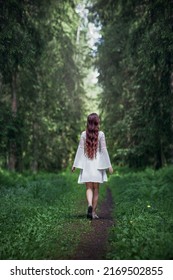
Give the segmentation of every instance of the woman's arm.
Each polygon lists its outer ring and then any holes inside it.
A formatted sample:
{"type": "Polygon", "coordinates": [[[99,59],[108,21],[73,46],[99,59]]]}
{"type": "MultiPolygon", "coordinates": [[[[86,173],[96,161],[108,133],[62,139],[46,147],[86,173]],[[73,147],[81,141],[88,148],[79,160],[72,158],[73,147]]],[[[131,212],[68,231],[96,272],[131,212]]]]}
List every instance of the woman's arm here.
{"type": "Polygon", "coordinates": [[[80,139],[77,151],[75,157],[73,165],[71,170],[72,170],[73,173],[75,170],[75,168],[79,168],[81,169],[83,168],[84,154],[84,136],[82,132],[80,139]]]}
{"type": "Polygon", "coordinates": [[[102,134],[100,140],[100,164],[99,162],[100,168],[98,169],[108,169],[111,175],[113,173],[113,169],[110,161],[109,155],[107,149],[105,135],[102,131],[102,134]]]}

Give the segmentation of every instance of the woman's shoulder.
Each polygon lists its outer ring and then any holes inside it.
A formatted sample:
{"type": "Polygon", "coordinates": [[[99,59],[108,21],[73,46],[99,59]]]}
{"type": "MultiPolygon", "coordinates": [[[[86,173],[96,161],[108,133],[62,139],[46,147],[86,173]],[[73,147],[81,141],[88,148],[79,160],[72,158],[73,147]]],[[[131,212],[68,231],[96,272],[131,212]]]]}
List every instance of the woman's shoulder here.
{"type": "Polygon", "coordinates": [[[99,139],[99,140],[103,139],[101,138],[104,137],[104,132],[103,131],[99,131],[99,137],[98,135],[99,139]]]}
{"type": "MultiPolygon", "coordinates": [[[[83,131],[81,134],[82,137],[86,137],[86,131],[83,131]]],[[[104,135],[104,132],[103,131],[99,131],[99,135],[100,137],[104,135]]]]}
{"type": "Polygon", "coordinates": [[[86,131],[83,131],[81,134],[81,136],[86,136],[86,131]]]}
{"type": "Polygon", "coordinates": [[[104,132],[103,131],[99,131],[99,136],[103,136],[104,134],[104,132]]]}

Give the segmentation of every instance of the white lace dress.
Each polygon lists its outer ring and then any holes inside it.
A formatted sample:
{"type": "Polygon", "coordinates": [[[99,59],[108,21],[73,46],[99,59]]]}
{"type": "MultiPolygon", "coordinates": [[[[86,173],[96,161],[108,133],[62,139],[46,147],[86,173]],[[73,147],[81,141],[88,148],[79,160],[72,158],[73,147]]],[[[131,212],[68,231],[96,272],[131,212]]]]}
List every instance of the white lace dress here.
{"type": "Polygon", "coordinates": [[[79,144],[74,161],[73,166],[80,169],[80,174],[78,179],[78,183],[81,184],[88,182],[93,182],[102,183],[105,181],[107,181],[107,177],[106,170],[107,169],[112,166],[111,165],[109,155],[106,146],[105,136],[103,132],[99,130],[98,141],[98,145],[97,154],[96,158],[92,159],[90,159],[85,155],[84,150],[86,138],[86,131],[83,131],[81,135],[79,144]]]}

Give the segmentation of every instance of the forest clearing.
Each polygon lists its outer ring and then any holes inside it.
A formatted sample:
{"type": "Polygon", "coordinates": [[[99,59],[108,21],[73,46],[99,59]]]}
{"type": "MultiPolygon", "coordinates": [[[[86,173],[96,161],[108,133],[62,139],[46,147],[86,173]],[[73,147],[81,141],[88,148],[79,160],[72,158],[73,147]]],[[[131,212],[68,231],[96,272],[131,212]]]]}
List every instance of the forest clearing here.
{"type": "Polygon", "coordinates": [[[124,260],[173,259],[173,75],[173,0],[138,1],[104,0],[66,0],[62,1],[46,0],[0,0],[0,17],[0,260],[40,260],[87,259],[124,260]],[[77,184],[78,172],[72,174],[71,169],[81,133],[86,129],[86,116],[94,112],[99,115],[99,130],[105,132],[106,144],[114,170],[107,183],[100,186],[98,212],[100,219],[87,220],[86,215],[87,207],[85,186],[77,184]]]}
{"type": "Polygon", "coordinates": [[[11,175],[1,171],[0,176],[0,221],[1,235],[0,259],[86,259],[173,259],[173,219],[172,215],[173,207],[173,175],[172,177],[173,168],[171,167],[156,172],[150,169],[143,171],[133,172],[125,168],[117,168],[116,174],[111,177],[108,183],[100,188],[100,194],[101,198],[99,203],[98,212],[100,219],[91,221],[86,218],[86,208],[85,187],[77,185],[76,180],[76,175],[72,174],[68,171],[58,174],[44,174],[28,176],[11,175]]]}

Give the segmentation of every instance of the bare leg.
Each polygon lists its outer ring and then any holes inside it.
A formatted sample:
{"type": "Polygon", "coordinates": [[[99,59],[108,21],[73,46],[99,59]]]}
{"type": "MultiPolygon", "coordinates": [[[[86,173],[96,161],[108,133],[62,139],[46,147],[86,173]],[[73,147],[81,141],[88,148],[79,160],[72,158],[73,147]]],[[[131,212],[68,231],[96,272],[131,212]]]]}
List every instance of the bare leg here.
{"type": "Polygon", "coordinates": [[[93,187],[92,183],[88,182],[90,183],[86,183],[86,194],[88,205],[88,206],[92,206],[93,198],[93,187]]]}
{"type": "Polygon", "coordinates": [[[95,213],[97,206],[99,194],[99,183],[93,183],[93,199],[92,203],[93,207],[93,213],[94,215],[97,213],[95,213]]]}

